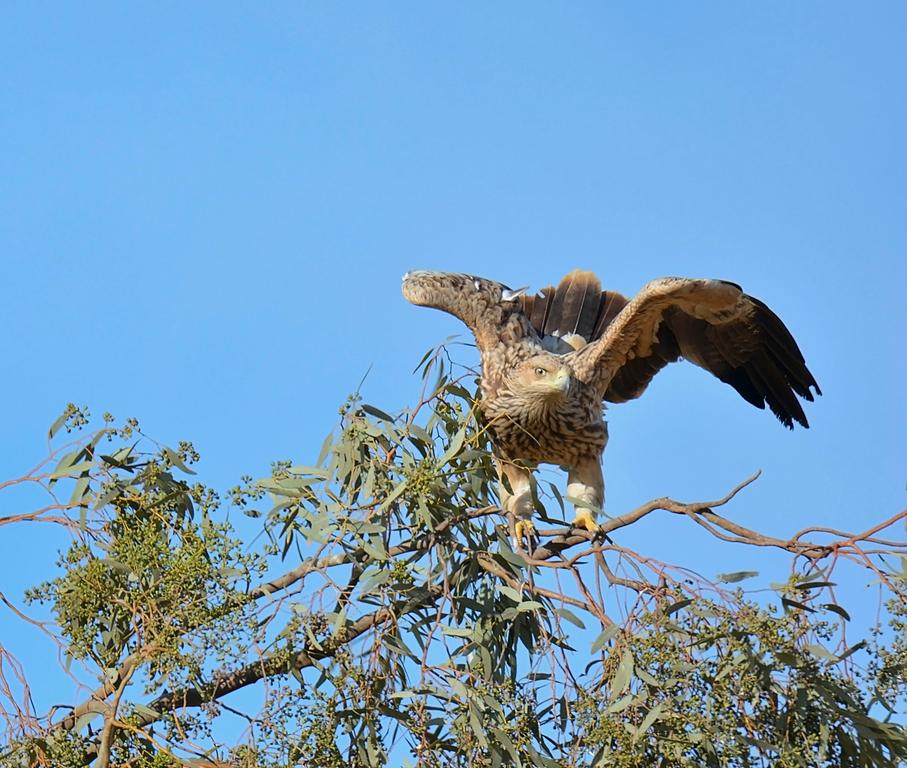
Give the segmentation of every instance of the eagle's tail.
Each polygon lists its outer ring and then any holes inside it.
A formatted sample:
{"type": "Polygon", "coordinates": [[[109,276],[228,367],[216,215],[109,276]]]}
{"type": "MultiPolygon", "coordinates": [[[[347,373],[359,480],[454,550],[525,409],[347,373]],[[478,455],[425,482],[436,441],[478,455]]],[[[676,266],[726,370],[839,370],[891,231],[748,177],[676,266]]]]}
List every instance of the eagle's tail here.
{"type": "Polygon", "coordinates": [[[626,298],[615,292],[602,290],[598,279],[592,272],[576,269],[565,276],[557,287],[549,286],[541,290],[538,295],[522,297],[524,312],[541,338],[554,337],[562,340],[575,349],[580,348],[601,336],[605,329],[627,302],[626,298]]]}

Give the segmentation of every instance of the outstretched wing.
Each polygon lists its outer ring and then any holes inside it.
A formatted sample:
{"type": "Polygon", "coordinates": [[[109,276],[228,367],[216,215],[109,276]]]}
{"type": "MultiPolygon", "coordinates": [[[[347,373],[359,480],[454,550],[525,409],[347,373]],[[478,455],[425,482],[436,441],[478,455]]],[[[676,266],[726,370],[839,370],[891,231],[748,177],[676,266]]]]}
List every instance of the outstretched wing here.
{"type": "Polygon", "coordinates": [[[454,315],[462,320],[474,333],[480,350],[485,353],[502,345],[514,344],[527,338],[538,339],[521,305],[522,292],[512,290],[498,282],[467,274],[423,271],[413,271],[404,275],[402,289],[405,298],[413,304],[433,307],[454,315]]]}
{"type": "Polygon", "coordinates": [[[574,353],[574,368],[589,381],[599,381],[605,401],[620,402],[639,397],[659,370],[682,357],[703,368],[734,388],[746,400],[758,408],[768,406],[785,426],[792,427],[794,421],[808,428],[807,420],[797,396],[810,401],[821,392],[793,337],[780,319],[761,301],[743,293],[739,286],[724,281],[675,278],[666,278],[652,282],[593,332],[591,343],[574,353]]]}

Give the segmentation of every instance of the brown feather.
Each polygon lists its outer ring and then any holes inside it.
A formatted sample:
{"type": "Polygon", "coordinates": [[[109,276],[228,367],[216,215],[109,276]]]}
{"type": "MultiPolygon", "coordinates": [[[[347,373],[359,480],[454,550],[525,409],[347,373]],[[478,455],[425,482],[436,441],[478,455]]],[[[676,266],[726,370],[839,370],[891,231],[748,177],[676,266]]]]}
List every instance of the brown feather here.
{"type": "Polygon", "coordinates": [[[599,309],[601,288],[598,279],[593,273],[580,270],[574,270],[563,278],[551,296],[546,319],[541,328],[542,335],[563,337],[569,334],[579,334],[588,343],[599,309]]]}
{"type": "Polygon", "coordinates": [[[558,290],[564,290],[564,297],[558,329],[561,336],[572,333],[582,337],[586,342],[590,341],[600,307],[601,286],[597,277],[589,271],[574,270],[562,280],[558,290]]]}
{"type": "Polygon", "coordinates": [[[592,340],[600,338],[607,327],[627,304],[629,300],[618,292],[605,290],[601,294],[599,313],[592,334],[592,340]]]}
{"type": "Polygon", "coordinates": [[[522,296],[523,310],[530,322],[532,326],[539,335],[542,335],[551,305],[552,300],[555,290],[554,286],[547,286],[534,296],[522,296]]]}
{"type": "Polygon", "coordinates": [[[546,320],[542,329],[542,335],[545,336],[555,335],[561,329],[561,316],[569,284],[565,285],[566,277],[554,290],[550,297],[546,320]]]}
{"type": "Polygon", "coordinates": [[[636,357],[626,362],[612,379],[603,399],[613,403],[621,403],[641,396],[655,375],[668,364],[677,360],[680,355],[676,339],[670,329],[663,327],[659,330],[657,342],[652,345],[651,354],[644,357],[636,357]]]}
{"type": "Polygon", "coordinates": [[[808,423],[799,403],[784,380],[778,368],[772,365],[766,358],[764,352],[760,352],[746,367],[749,377],[764,396],[766,402],[773,413],[787,428],[793,428],[793,420],[803,426],[808,429],[808,423]]]}
{"type": "Polygon", "coordinates": [[[532,326],[541,337],[555,335],[562,337],[572,333],[581,336],[587,343],[599,338],[607,326],[627,303],[627,299],[620,294],[612,291],[601,291],[599,280],[592,272],[574,270],[562,279],[558,286],[548,286],[542,289],[538,295],[521,297],[523,309],[532,326]]]}

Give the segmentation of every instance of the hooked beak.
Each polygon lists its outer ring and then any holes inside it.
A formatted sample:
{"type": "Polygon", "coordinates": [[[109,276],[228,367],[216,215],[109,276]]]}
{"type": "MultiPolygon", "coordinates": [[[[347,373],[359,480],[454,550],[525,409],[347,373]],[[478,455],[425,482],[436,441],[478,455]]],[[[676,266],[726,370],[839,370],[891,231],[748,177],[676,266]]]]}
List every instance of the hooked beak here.
{"type": "Polygon", "coordinates": [[[556,374],[553,382],[552,383],[552,387],[558,394],[566,394],[568,391],[570,386],[571,376],[569,370],[565,368],[561,368],[556,374]]]}

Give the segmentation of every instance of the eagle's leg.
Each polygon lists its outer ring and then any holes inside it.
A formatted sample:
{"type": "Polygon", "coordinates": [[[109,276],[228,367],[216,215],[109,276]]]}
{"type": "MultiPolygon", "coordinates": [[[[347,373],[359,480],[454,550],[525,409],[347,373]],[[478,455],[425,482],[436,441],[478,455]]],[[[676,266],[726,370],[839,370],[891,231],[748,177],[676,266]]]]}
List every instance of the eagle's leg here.
{"type": "Polygon", "coordinates": [[[604,501],[604,482],[599,456],[582,460],[568,469],[568,481],[567,492],[570,497],[577,500],[575,518],[573,522],[573,527],[580,527],[592,532],[599,530],[599,526],[596,521],[596,510],[601,509],[604,501]]]}
{"type": "Polygon", "coordinates": [[[496,459],[499,478],[499,494],[503,508],[514,521],[513,527],[515,543],[519,545],[524,539],[529,540],[535,535],[535,530],[532,520],[534,509],[534,504],[532,496],[532,469],[505,460],[496,459]]]}

